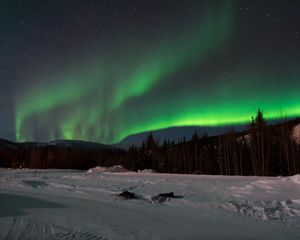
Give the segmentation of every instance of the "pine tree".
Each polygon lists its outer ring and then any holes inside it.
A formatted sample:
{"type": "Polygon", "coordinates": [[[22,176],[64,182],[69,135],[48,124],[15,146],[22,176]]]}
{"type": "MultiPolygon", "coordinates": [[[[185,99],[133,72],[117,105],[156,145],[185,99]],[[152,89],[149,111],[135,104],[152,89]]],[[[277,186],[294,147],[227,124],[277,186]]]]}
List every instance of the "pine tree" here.
{"type": "Polygon", "coordinates": [[[267,127],[266,126],[266,121],[262,110],[258,109],[256,116],[253,122],[253,117],[252,119],[251,130],[250,128],[251,134],[251,153],[253,173],[256,175],[265,175],[269,174],[270,150],[270,141],[267,127]]]}
{"type": "Polygon", "coordinates": [[[266,126],[266,121],[262,110],[258,109],[257,114],[255,118],[255,123],[254,121],[255,127],[258,129],[256,130],[263,131],[266,126]]]}
{"type": "Polygon", "coordinates": [[[146,143],[147,154],[149,154],[149,155],[153,153],[153,149],[154,151],[156,147],[156,145],[152,132],[150,132],[147,138],[146,143]]]}
{"type": "Polygon", "coordinates": [[[158,148],[153,136],[152,132],[150,132],[146,140],[146,162],[147,168],[151,168],[156,170],[157,172],[158,162],[158,148]]]}

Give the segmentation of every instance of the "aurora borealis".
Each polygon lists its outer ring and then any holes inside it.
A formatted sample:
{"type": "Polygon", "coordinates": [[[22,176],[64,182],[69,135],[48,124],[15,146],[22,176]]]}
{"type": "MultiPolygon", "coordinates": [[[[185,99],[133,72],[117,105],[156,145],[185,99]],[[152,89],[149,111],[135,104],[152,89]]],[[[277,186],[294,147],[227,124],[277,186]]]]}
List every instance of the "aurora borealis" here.
{"type": "Polygon", "coordinates": [[[217,126],[247,123],[258,108],[262,109],[268,119],[300,116],[300,83],[299,79],[300,53],[300,5],[299,1],[228,1],[154,0],[150,1],[122,0],[80,1],[76,0],[48,1],[7,1],[0,2],[0,48],[1,52],[0,63],[1,122],[0,136],[20,141],[48,141],[56,139],[75,139],[109,143],[116,143],[130,135],[148,131],[181,126],[217,126]]]}

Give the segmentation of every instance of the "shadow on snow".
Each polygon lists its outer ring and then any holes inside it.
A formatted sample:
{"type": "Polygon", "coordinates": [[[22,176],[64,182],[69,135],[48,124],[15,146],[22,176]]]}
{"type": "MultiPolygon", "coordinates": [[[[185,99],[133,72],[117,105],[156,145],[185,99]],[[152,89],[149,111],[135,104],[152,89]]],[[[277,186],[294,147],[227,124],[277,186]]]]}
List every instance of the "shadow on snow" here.
{"type": "Polygon", "coordinates": [[[65,206],[63,205],[48,201],[42,200],[37,198],[19,195],[8,194],[4,193],[0,193],[0,217],[4,217],[17,216],[28,214],[27,213],[25,209],[36,208],[64,208],[65,206]]]}

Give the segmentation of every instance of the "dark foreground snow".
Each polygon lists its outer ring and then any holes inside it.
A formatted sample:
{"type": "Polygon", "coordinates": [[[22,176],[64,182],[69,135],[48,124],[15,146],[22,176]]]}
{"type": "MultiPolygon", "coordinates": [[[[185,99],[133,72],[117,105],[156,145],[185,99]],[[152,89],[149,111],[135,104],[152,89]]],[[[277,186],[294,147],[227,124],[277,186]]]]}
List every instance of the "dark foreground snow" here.
{"type": "Polygon", "coordinates": [[[295,176],[288,178],[236,177],[185,175],[174,175],[150,173],[110,173],[100,172],[91,174],[81,171],[47,170],[14,170],[0,169],[0,239],[130,239],[268,239],[300,239],[300,176],[295,176]],[[153,196],[173,191],[180,198],[170,198],[162,202],[153,200],[153,196]],[[118,196],[123,191],[133,192],[139,198],[127,200],[118,196]]]}

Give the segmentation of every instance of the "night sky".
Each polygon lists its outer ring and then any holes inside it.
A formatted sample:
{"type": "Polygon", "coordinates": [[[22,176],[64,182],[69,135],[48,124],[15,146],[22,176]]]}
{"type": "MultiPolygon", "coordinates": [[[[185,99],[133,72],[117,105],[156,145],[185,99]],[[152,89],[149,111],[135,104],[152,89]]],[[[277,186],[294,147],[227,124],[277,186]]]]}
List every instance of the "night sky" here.
{"type": "Polygon", "coordinates": [[[56,139],[75,139],[109,143],[115,143],[132,134],[171,127],[188,126],[217,126],[248,123],[259,107],[263,110],[267,119],[300,116],[300,1],[294,0],[221,1],[205,0],[80,0],[0,0],[0,137],[18,141],[48,141],[56,139]]]}

